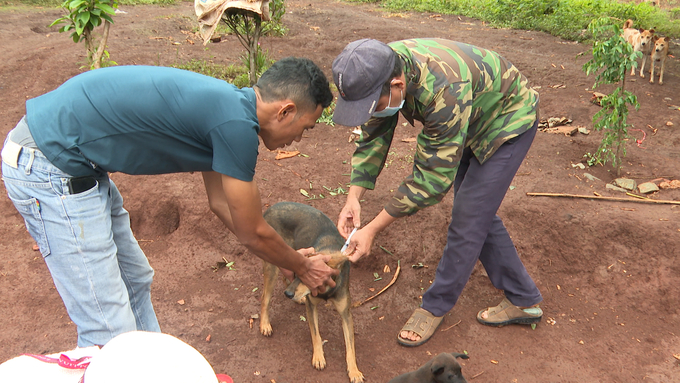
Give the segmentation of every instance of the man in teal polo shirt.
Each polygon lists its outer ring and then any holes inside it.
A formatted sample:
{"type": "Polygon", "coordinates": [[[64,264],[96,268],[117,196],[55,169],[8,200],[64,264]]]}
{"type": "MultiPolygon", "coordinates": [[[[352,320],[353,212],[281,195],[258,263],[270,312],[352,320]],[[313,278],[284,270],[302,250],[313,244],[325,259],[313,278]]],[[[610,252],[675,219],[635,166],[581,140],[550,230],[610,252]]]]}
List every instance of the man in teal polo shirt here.
{"type": "Polygon", "coordinates": [[[150,298],[150,287],[153,271],[133,235],[120,193],[108,176],[109,171],[145,175],[197,171],[202,171],[211,209],[251,252],[267,261],[296,274],[315,294],[334,284],[330,277],[336,273],[325,264],[327,256],[305,257],[311,250],[296,252],[264,221],[258,188],[253,178],[258,154],[259,138],[270,151],[299,141],[304,131],[313,128],[322,111],[333,101],[328,82],[323,73],[311,60],[291,57],[276,62],[252,88],[239,89],[226,82],[191,72],[165,67],[125,66],[94,70],[74,77],[55,90],[26,102],[26,115],[9,134],[2,151],[2,172],[7,192],[39,247],[69,314],[78,329],[78,346],[103,345],[118,334],[133,330],[160,331],[150,298]]]}

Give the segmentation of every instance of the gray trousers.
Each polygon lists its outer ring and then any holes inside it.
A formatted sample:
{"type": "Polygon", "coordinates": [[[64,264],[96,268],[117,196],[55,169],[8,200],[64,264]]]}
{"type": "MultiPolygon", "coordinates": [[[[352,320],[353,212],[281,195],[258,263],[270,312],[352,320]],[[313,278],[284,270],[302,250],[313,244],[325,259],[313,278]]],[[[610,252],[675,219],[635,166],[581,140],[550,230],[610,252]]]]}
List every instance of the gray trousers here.
{"type": "Polygon", "coordinates": [[[454,198],[451,223],[448,229],[447,243],[436,271],[436,275],[432,284],[422,297],[422,307],[436,316],[443,316],[454,306],[467,282],[478,259],[482,262],[492,283],[496,288],[504,291],[507,298],[516,306],[527,307],[542,302],[542,297],[534,282],[527,272],[501,219],[496,213],[516,173],[530,148],[537,130],[537,123],[532,129],[504,143],[484,164],[480,164],[469,148],[464,150],[454,183],[454,198]]]}

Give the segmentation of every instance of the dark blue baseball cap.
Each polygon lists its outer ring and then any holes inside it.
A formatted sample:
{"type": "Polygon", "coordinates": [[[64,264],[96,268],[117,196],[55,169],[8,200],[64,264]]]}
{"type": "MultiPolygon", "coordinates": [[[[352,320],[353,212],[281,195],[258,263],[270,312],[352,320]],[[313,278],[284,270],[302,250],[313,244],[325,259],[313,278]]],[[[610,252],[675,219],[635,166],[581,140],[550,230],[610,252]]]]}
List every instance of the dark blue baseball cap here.
{"type": "Polygon", "coordinates": [[[335,59],[332,66],[333,78],[340,95],[337,101],[333,117],[333,121],[338,124],[348,126],[360,126],[369,120],[377,105],[383,84],[388,81],[393,70],[396,56],[394,51],[386,44],[374,39],[361,39],[348,44],[340,54],[335,59]]]}

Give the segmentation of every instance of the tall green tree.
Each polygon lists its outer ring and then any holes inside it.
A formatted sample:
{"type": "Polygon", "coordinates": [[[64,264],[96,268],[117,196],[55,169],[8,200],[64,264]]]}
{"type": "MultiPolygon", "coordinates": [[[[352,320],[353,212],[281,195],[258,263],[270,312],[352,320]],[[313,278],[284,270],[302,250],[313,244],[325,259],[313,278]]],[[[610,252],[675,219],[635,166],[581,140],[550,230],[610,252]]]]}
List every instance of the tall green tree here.
{"type": "Polygon", "coordinates": [[[588,29],[594,39],[592,51],[592,58],[584,64],[583,69],[588,75],[597,73],[593,89],[600,85],[611,84],[618,85],[611,94],[605,96],[600,100],[601,110],[593,116],[594,128],[599,131],[603,131],[603,138],[595,154],[587,154],[589,165],[611,163],[619,177],[621,168],[622,159],[626,156],[626,140],[630,137],[627,129],[631,126],[627,121],[629,110],[629,105],[638,110],[640,106],[636,96],[625,89],[625,75],[633,66],[637,66],[637,58],[641,57],[641,52],[635,52],[632,46],[626,42],[622,36],[621,21],[608,17],[604,17],[594,20],[589,24],[588,29]]]}

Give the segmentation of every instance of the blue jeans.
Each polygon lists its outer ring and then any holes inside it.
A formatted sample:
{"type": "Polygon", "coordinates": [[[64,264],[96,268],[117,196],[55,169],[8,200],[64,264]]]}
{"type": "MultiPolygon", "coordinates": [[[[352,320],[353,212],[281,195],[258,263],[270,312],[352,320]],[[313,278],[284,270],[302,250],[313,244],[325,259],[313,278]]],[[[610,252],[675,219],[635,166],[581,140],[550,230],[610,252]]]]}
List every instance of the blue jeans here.
{"type": "Polygon", "coordinates": [[[132,233],[128,213],[122,206],[123,200],[115,184],[107,177],[100,178],[97,185],[91,189],[71,196],[66,185],[71,176],[52,165],[38,149],[21,148],[17,169],[3,161],[2,166],[2,176],[9,197],[23,217],[29,232],[38,245],[70,317],[77,327],[79,347],[105,344],[116,335],[133,330],[161,331],[150,299],[150,287],[154,272],[132,233]]]}

